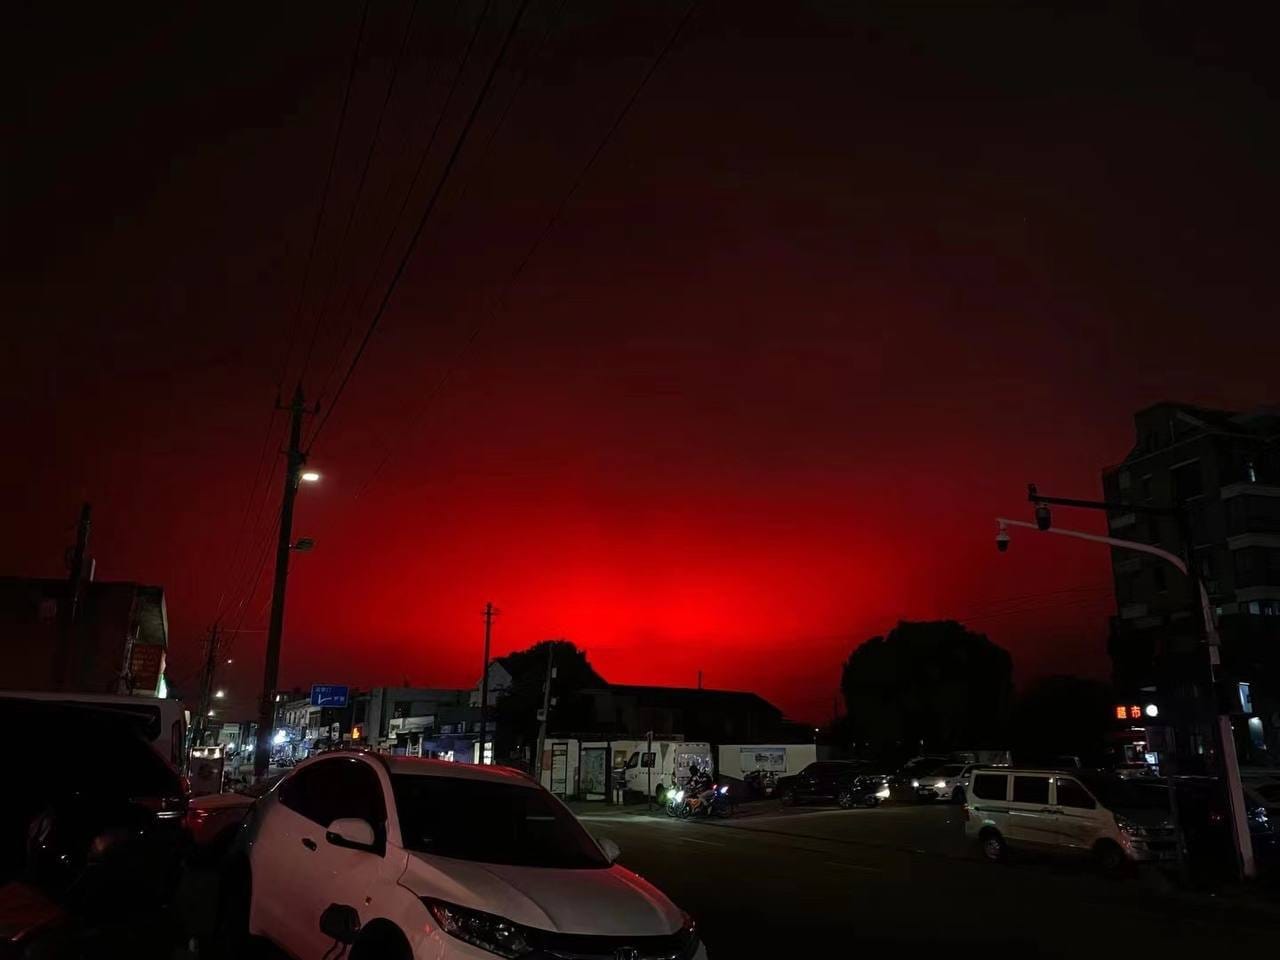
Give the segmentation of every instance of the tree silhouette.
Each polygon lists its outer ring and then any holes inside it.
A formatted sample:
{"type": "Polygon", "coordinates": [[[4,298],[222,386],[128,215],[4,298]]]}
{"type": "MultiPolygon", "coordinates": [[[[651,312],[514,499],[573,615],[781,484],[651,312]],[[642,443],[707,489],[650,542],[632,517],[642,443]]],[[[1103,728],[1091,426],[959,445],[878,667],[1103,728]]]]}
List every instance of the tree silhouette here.
{"type": "Polygon", "coordinates": [[[494,710],[496,755],[503,762],[528,762],[535,748],[539,725],[536,714],[541,708],[549,652],[553,652],[553,660],[556,674],[551,693],[558,703],[551,710],[550,731],[575,729],[581,725],[576,715],[581,708],[575,695],[580,690],[607,686],[607,682],[589,665],[586,653],[567,640],[548,640],[502,657],[501,661],[512,677],[512,684],[497,700],[494,710]]]}
{"type": "Polygon", "coordinates": [[[953,750],[1007,748],[1008,719],[1012,697],[1012,662],[1008,653],[985,637],[951,621],[901,622],[887,635],[869,638],[852,652],[843,668],[841,685],[847,709],[847,730],[860,751],[888,760],[926,753],[945,753],[953,750]]]}
{"type": "Polygon", "coordinates": [[[1035,682],[1020,696],[1014,710],[1013,745],[1015,758],[1020,764],[1054,760],[1057,756],[1070,755],[1079,757],[1088,767],[1100,763],[1104,753],[1105,742],[1114,703],[1110,686],[1100,681],[1071,676],[1050,676],[1035,682]]]}

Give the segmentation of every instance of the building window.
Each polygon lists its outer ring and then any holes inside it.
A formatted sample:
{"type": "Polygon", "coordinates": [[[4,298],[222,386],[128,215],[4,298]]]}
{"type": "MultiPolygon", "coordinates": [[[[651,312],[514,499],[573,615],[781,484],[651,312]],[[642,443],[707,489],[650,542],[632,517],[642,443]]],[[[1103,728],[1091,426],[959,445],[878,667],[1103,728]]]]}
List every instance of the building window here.
{"type": "Polygon", "coordinates": [[[1203,484],[1200,461],[1196,460],[1174,467],[1171,472],[1175,502],[1180,502],[1203,495],[1203,484]]]}

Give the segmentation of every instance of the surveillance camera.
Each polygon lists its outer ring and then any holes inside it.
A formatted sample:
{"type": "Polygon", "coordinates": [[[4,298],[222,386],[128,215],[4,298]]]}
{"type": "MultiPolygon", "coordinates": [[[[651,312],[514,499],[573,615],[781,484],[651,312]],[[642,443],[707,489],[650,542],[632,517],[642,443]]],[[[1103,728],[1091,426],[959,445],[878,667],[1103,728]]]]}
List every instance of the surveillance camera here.
{"type": "Polygon", "coordinates": [[[1002,529],[997,533],[996,540],[996,544],[998,551],[1002,553],[1007,551],[1010,543],[1010,538],[1007,532],[1002,529]]]}
{"type": "Polygon", "coordinates": [[[1045,504],[1041,503],[1036,505],[1035,510],[1035,518],[1038,529],[1045,532],[1051,528],[1051,515],[1049,507],[1045,504]]]}

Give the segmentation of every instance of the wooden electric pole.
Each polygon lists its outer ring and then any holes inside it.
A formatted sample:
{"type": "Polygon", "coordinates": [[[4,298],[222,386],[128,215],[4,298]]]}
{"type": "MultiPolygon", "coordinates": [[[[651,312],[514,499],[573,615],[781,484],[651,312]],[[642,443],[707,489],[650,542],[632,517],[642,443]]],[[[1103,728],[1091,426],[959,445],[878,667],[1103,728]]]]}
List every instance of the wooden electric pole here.
{"type": "Polygon", "coordinates": [[[554,656],[556,641],[548,641],[548,656],[545,679],[543,689],[543,703],[539,715],[540,723],[534,769],[535,781],[541,784],[541,778],[543,763],[543,754],[547,734],[549,710],[552,702],[551,693],[551,687],[552,681],[555,676],[554,656]]]}
{"type": "Polygon", "coordinates": [[[479,721],[480,731],[478,763],[482,765],[486,763],[485,750],[487,739],[488,672],[490,659],[490,648],[492,624],[494,618],[498,612],[492,602],[487,602],[483,614],[485,623],[484,632],[484,642],[483,665],[480,696],[480,714],[479,721]]]}
{"type": "Polygon", "coordinates": [[[203,746],[208,726],[208,718],[212,705],[216,665],[219,654],[220,642],[219,626],[216,622],[211,628],[207,643],[205,662],[202,670],[198,718],[193,727],[198,733],[193,737],[192,746],[203,746]]]}
{"type": "Polygon", "coordinates": [[[288,448],[278,532],[274,581],[254,758],[254,778],[259,781],[266,775],[270,760],[273,734],[275,699],[285,610],[285,600],[290,552],[292,548],[292,526],[295,501],[305,456],[301,449],[302,417],[310,412],[304,404],[302,386],[298,383],[292,403],[287,407],[291,414],[290,439],[288,448]]]}

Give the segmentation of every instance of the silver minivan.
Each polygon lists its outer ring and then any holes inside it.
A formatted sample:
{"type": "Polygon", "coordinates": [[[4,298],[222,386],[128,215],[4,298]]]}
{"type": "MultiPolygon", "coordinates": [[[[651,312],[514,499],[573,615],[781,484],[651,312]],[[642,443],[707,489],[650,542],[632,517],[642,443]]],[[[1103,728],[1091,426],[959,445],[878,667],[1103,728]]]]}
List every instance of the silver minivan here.
{"type": "Polygon", "coordinates": [[[1176,839],[1165,785],[1158,781],[1144,782],[1088,773],[1030,769],[984,768],[974,770],[966,790],[966,836],[979,842],[984,857],[995,862],[1003,859],[1009,847],[1093,856],[1104,869],[1115,869],[1127,861],[1152,861],[1176,858],[1176,839]]]}

